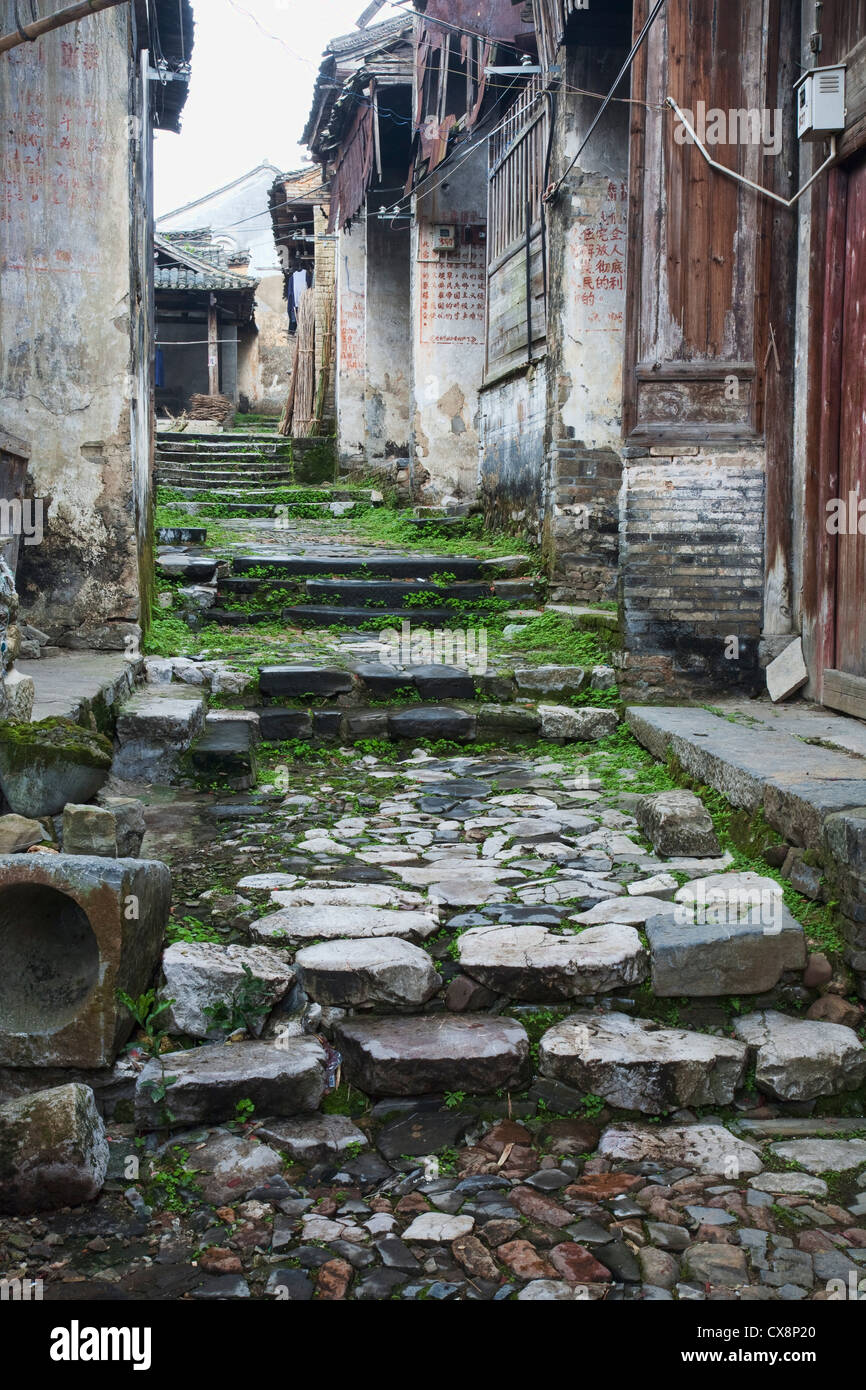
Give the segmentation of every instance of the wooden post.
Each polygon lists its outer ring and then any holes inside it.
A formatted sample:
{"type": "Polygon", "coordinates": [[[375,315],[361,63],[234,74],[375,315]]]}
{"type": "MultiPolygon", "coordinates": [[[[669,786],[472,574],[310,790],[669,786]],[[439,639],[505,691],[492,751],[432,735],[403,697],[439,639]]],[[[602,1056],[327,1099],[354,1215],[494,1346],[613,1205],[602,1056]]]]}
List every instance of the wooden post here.
{"type": "Polygon", "coordinates": [[[209,395],[214,396],[218,395],[220,390],[218,324],[218,312],[215,296],[211,294],[208,312],[208,365],[209,395]]]}

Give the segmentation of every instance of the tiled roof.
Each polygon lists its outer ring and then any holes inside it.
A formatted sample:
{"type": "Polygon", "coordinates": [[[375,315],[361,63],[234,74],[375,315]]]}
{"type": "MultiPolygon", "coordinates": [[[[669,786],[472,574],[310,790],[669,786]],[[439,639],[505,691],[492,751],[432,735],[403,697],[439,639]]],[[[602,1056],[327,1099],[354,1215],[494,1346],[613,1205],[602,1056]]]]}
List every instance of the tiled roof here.
{"type": "Polygon", "coordinates": [[[171,264],[156,264],[155,269],[155,289],[194,290],[239,290],[254,291],[259,283],[257,279],[225,268],[223,264],[213,262],[210,254],[196,253],[160,235],[156,235],[154,241],[156,252],[165,259],[170,259],[171,264]]]}

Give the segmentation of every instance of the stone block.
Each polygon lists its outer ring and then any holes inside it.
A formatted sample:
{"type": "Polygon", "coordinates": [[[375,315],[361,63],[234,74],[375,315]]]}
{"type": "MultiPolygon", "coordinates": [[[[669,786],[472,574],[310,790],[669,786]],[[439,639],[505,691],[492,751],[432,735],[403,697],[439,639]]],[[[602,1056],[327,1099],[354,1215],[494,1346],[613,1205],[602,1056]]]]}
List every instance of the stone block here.
{"type": "Polygon", "coordinates": [[[780,902],[774,909],[771,922],[764,921],[760,911],[746,913],[742,919],[725,923],[679,923],[673,915],[647,919],[646,930],[651,950],[653,992],[664,997],[691,995],[706,997],[761,993],[774,987],[787,970],[803,970],[807,959],[803,929],[780,902]]]}
{"type": "Polygon", "coordinates": [[[110,810],[97,806],[69,804],[63,810],[62,837],[64,853],[72,855],[89,855],[101,857],[117,857],[117,829],[114,814],[110,810]]]}
{"type": "Polygon", "coordinates": [[[112,750],[109,740],[68,720],[48,719],[31,724],[3,723],[0,727],[0,784],[13,813],[36,818],[59,814],[68,802],[84,803],[90,800],[105,782],[112,765],[112,750]]]}
{"type": "Polygon", "coordinates": [[[143,1129],[178,1124],[218,1123],[235,1118],[237,1102],[250,1099],[259,1115],[288,1116],[317,1111],[324,1093],[326,1076],[326,1056],[322,1045],[314,1037],[289,1037],[278,1045],[265,1042],[243,1042],[230,1045],[214,1044],[188,1051],[170,1053],[148,1063],[139,1076],[136,1086],[135,1105],[136,1124],[143,1129]],[[172,1077],[164,1100],[154,1099],[154,1090],[165,1077],[172,1077]]]}
{"type": "Polygon", "coordinates": [[[146,829],[143,803],[136,798],[111,796],[100,793],[98,797],[99,804],[112,813],[115,820],[117,847],[117,855],[121,858],[135,858],[139,856],[146,829]]]}
{"type": "Polygon", "coordinates": [[[786,646],[770,663],[766,668],[766,684],[771,700],[778,702],[787,698],[808,682],[809,674],[803,655],[802,640],[798,638],[786,646]]]}
{"type": "Polygon", "coordinates": [[[120,990],[135,998],[147,988],[158,960],[171,900],[171,875],[166,865],[157,862],[51,854],[0,857],[0,1054],[0,1064],[19,1067],[110,1067],[134,1023],[116,997],[120,990]]]}
{"type": "Polygon", "coordinates": [[[20,1215],[94,1201],[103,1187],[109,1160],[109,1151],[102,1121],[91,1088],[78,1082],[21,1096],[0,1106],[0,1211],[20,1215]]]}
{"type": "Polygon", "coordinates": [[[44,827],[39,821],[12,814],[0,817],[0,856],[23,852],[32,847],[47,841],[49,837],[44,827]]]}
{"type": "Polygon", "coordinates": [[[541,732],[544,739],[568,741],[597,741],[614,733],[618,725],[618,716],[614,710],[605,708],[538,705],[538,711],[541,721],[541,732]]]}
{"type": "Polygon", "coordinates": [[[697,796],[687,790],[673,790],[640,797],[635,809],[635,815],[640,827],[648,837],[657,853],[667,856],[685,855],[699,857],[719,856],[722,852],[710,816],[697,796]]]}

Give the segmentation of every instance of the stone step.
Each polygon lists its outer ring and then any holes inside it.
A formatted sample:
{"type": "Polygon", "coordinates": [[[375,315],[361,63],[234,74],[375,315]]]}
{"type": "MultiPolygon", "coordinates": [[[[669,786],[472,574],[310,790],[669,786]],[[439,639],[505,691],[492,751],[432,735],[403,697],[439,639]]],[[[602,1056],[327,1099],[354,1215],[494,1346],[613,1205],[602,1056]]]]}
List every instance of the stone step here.
{"type": "Polygon", "coordinates": [[[482,578],[489,574],[496,578],[496,566],[471,556],[441,556],[417,554],[365,553],[345,554],[312,550],[307,553],[279,555],[265,553],[236,556],[232,563],[233,572],[238,575],[263,570],[268,576],[297,575],[306,576],[345,575],[362,578],[428,579],[434,575],[453,574],[457,580],[470,580],[482,578]]]}
{"type": "Polygon", "coordinates": [[[400,909],[353,905],[349,906],[325,906],[284,908],[260,918],[250,926],[251,940],[277,946],[295,947],[321,940],[397,937],[420,941],[437,931],[441,924],[436,914],[419,909],[400,909]]]}
{"type": "Polygon", "coordinates": [[[33,680],[35,695],[32,716],[34,723],[49,718],[61,718],[112,733],[117,713],[145,676],[145,659],[125,656],[118,650],[65,651],[55,656],[42,656],[38,659],[18,659],[16,669],[33,680]]]}
{"type": "Polygon", "coordinates": [[[478,926],[463,932],[458,939],[458,960],[462,971],[497,994],[522,1001],[543,1002],[603,993],[641,983],[649,972],[648,956],[634,927],[618,925],[598,926],[576,934],[568,931],[560,935],[539,924],[478,926]]]}
{"type": "Polygon", "coordinates": [[[452,608],[434,607],[383,608],[365,607],[352,607],[341,605],[310,605],[291,605],[284,610],[284,621],[303,627],[327,627],[336,626],[352,628],[375,621],[380,623],[382,627],[399,625],[405,622],[413,625],[440,628],[465,626],[464,615],[452,608]]]}
{"type": "Polygon", "coordinates": [[[229,1045],[212,1044],[186,1051],[169,1053],[148,1063],[137,1078],[135,1093],[135,1123],[142,1130],[206,1123],[219,1123],[235,1119],[238,1101],[250,1100],[258,1115],[287,1116],[318,1111],[324,1091],[327,1071],[325,1050],[314,1037],[281,1038],[279,1047],[266,1042],[242,1042],[229,1045]],[[164,1075],[174,1077],[163,1099],[155,1099],[152,1091],[162,1085],[164,1075]]]}
{"type": "MultiPolygon", "coordinates": [[[[781,718],[772,726],[756,721],[745,724],[701,708],[629,706],[625,715],[635,737],[656,757],[663,761],[672,753],[694,780],[722,792],[734,806],[762,811],[771,826],[796,844],[816,849],[822,846],[822,827],[826,818],[834,813],[866,805],[866,757],[825,745],[826,711],[815,708],[801,712],[794,730],[781,718]]],[[[855,726],[858,721],[840,721],[855,726]]]]}
{"type": "Polygon", "coordinates": [[[341,940],[308,947],[297,953],[295,962],[303,989],[315,1001],[324,1005],[348,1008],[375,1006],[379,1010],[393,1009],[408,1010],[421,1008],[438,990],[442,981],[426,951],[400,938],[381,937],[371,940],[341,940]]]}
{"type": "Polygon", "coordinates": [[[190,763],[195,774],[204,781],[223,781],[237,790],[247,790],[257,783],[256,745],[259,739],[258,721],[221,719],[216,721],[213,716],[208,716],[205,731],[193,744],[190,751],[190,763]]]}
{"type": "Polygon", "coordinates": [[[368,1095],[412,1096],[453,1091],[484,1094],[503,1088],[520,1090],[529,1072],[529,1040],[523,1026],[512,1018],[465,1014],[343,1020],[335,1029],[335,1044],[342,1056],[344,1078],[368,1095]]]}
{"type": "Polygon", "coordinates": [[[112,768],[113,776],[121,780],[171,784],[179,774],[182,759],[194,741],[203,731],[205,719],[205,699],[195,689],[178,684],[161,686],[150,685],[137,692],[123,707],[117,721],[116,732],[117,747],[112,768]]]}
{"type": "Polygon", "coordinates": [[[807,963],[804,931],[778,896],[770,896],[762,905],[754,906],[735,896],[707,901],[706,895],[719,880],[729,884],[739,876],[725,874],[698,881],[711,887],[699,899],[696,885],[687,885],[695,894],[646,918],[646,933],[652,956],[652,989],[660,997],[687,995],[709,997],[762,993],[774,987],[786,971],[802,971],[807,963]]]}
{"type": "Polygon", "coordinates": [[[215,557],[204,555],[192,555],[182,552],[168,552],[160,554],[157,560],[157,571],[167,578],[181,580],[191,583],[212,584],[216,578],[218,561],[215,557]]]}
{"type": "Polygon", "coordinates": [[[156,482],[159,487],[189,495],[217,489],[236,489],[231,495],[238,495],[238,489],[254,492],[275,488],[291,487],[295,481],[290,469],[261,469],[238,471],[217,471],[210,469],[197,471],[179,467],[175,468],[160,465],[156,474],[156,482]]]}
{"type": "MultiPolygon", "coordinates": [[[[370,504],[354,502],[304,503],[294,504],[271,502],[222,499],[214,495],[211,501],[180,500],[166,504],[182,511],[187,515],[213,519],[273,519],[280,517],[314,518],[331,516],[338,517],[352,514],[355,509],[370,504]]],[[[199,490],[191,489],[193,495],[199,490]]]]}
{"type": "Polygon", "coordinates": [[[351,692],[354,684],[351,672],[335,667],[318,667],[310,665],[277,665],[259,667],[259,690],[263,696],[272,698],[291,697],[326,697],[351,692]]]}
{"type": "Polygon", "coordinates": [[[383,605],[386,609],[404,604],[406,600],[427,596],[433,600],[434,608],[448,599],[471,604],[491,599],[501,599],[511,602],[520,597],[532,598],[534,591],[532,581],[502,580],[479,583],[457,581],[437,583],[419,579],[404,581],[379,581],[372,579],[356,579],[350,580],[325,578],[306,580],[305,588],[311,602],[336,601],[349,609],[368,605],[383,605]]]}
{"type": "Polygon", "coordinates": [[[597,1153],[605,1159],[630,1163],[650,1162],[668,1169],[682,1166],[695,1172],[728,1180],[733,1169],[740,1176],[762,1173],[763,1165],[756,1146],[736,1136],[720,1122],[683,1125],[657,1126],[628,1123],[618,1123],[603,1131],[597,1153]]]}
{"type": "Polygon", "coordinates": [[[170,546],[187,545],[205,545],[207,538],[207,532],[206,528],[180,526],[182,527],[166,527],[157,529],[156,538],[158,544],[170,546]]]}
{"type": "Polygon", "coordinates": [[[733,1029],[738,1038],[747,1044],[756,1068],[756,1084],[760,1090],[781,1101],[807,1101],[859,1088],[866,1077],[866,1051],[853,1030],[840,1025],[791,1017],[773,1010],[765,1010],[734,1019],[733,1029]]]}
{"type": "Polygon", "coordinates": [[[731,1104],[746,1071],[748,1050],[742,1042],[668,1027],[620,1013],[601,1015],[580,1012],[556,1024],[543,1035],[539,1047],[540,1072],[584,1092],[602,1096],[609,1104],[621,1109],[656,1114],[683,1107],[731,1104]]]}
{"type": "MultiPolygon", "coordinates": [[[[262,1007],[269,1011],[288,991],[295,979],[296,971],[283,954],[263,946],[247,946],[181,941],[173,944],[164,951],[162,962],[164,981],[158,996],[161,1002],[171,1002],[163,1017],[163,1025],[168,1032],[201,1039],[222,1039],[226,1031],[206,1011],[230,999],[246,978],[245,969],[249,970],[257,983],[262,1007]]],[[[266,1014],[261,1013],[249,1018],[249,1031],[256,1035],[261,1034],[266,1014]]]]}

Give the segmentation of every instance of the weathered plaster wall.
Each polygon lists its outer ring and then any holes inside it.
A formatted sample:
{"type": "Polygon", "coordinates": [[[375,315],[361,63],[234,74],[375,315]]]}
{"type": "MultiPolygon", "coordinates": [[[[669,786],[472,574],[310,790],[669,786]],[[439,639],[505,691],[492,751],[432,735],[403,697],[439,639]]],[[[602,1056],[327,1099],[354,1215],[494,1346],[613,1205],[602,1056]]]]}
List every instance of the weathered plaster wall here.
{"type": "Polygon", "coordinates": [[[486,246],[481,240],[463,241],[462,228],[486,228],[486,145],[482,141],[477,150],[417,201],[412,237],[411,269],[414,372],[412,450],[414,488],[427,501],[451,494],[468,499],[477,495],[479,468],[478,410],[485,355],[486,246]],[[436,223],[459,226],[462,244],[454,252],[436,253],[432,248],[432,230],[436,223]]]}
{"type": "Polygon", "coordinates": [[[393,227],[371,211],[367,218],[366,371],[365,396],[367,457],[374,466],[381,466],[383,462],[407,458],[409,450],[411,339],[409,309],[410,288],[409,281],[409,227],[405,221],[393,227]]]}
{"type": "MultiPolygon", "coordinates": [[[[131,138],[147,138],[135,121],[141,110],[129,6],[90,17],[5,55],[0,95],[0,159],[5,175],[0,215],[0,414],[4,427],[31,443],[29,489],[48,506],[43,544],[24,548],[19,583],[25,617],[63,644],[122,646],[139,616],[139,530],[146,522],[148,411],[146,377],[136,377],[132,345],[145,331],[147,279],[134,273],[139,252],[131,241],[131,138]],[[137,440],[138,462],[134,477],[132,434],[137,440]],[[133,398],[138,424],[131,424],[133,398]]],[[[14,4],[2,0],[3,29],[14,27],[14,4]]]]}
{"type": "MultiPolygon", "coordinates": [[[[288,387],[291,354],[287,307],[284,295],[284,279],[281,271],[262,276],[256,292],[255,309],[256,330],[244,330],[243,339],[245,345],[237,378],[237,391],[246,398],[251,410],[261,413],[280,413],[285,404],[288,387]]],[[[224,394],[232,395],[223,381],[224,394]]]]}
{"type": "MultiPolygon", "coordinates": [[[[569,596],[582,600],[612,599],[616,590],[618,502],[621,480],[622,369],[624,341],[629,120],[628,105],[613,103],[548,208],[549,282],[548,339],[548,442],[545,525],[551,575],[569,596]]],[[[569,48],[564,50],[565,86],[558,93],[551,156],[551,175],[558,178],[571,164],[597,112],[597,104],[570,89],[607,90],[625,55],[618,49],[569,48]]]]}
{"type": "Polygon", "coordinates": [[[338,349],[336,402],[339,458],[343,465],[362,464],[366,461],[365,429],[366,425],[365,396],[366,344],[366,216],[360,215],[349,229],[340,229],[337,250],[337,339],[338,349]]]}
{"type": "Polygon", "coordinates": [[[546,360],[542,358],[535,366],[483,390],[480,397],[482,457],[482,497],[486,515],[492,525],[522,533],[537,543],[541,542],[545,471],[544,467],[548,385],[546,360]]]}

